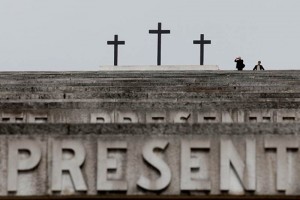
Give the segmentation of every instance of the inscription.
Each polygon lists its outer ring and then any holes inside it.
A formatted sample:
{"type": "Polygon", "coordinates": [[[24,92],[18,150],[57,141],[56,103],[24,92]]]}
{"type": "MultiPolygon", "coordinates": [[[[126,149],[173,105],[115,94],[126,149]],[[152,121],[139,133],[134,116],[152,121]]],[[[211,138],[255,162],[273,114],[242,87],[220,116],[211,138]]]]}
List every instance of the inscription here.
{"type": "Polygon", "coordinates": [[[98,141],[98,146],[97,173],[97,190],[100,191],[126,191],[127,189],[127,182],[124,180],[108,180],[108,171],[111,170],[119,171],[122,170],[118,168],[118,163],[117,165],[118,160],[115,158],[108,157],[108,151],[111,150],[118,150],[116,149],[122,150],[126,150],[127,148],[127,143],[122,141],[106,142],[98,141]]]}
{"type": "Polygon", "coordinates": [[[255,149],[256,149],[254,140],[246,140],[246,157],[244,162],[243,160],[238,152],[234,146],[231,140],[227,139],[226,140],[222,139],[221,142],[221,156],[220,160],[221,164],[220,174],[221,178],[220,189],[227,192],[230,188],[230,175],[231,171],[230,168],[232,167],[236,173],[244,189],[248,191],[255,191],[256,187],[256,175],[255,177],[256,172],[255,170],[256,166],[256,162],[255,158],[256,154],[255,149]]]}
{"type": "Polygon", "coordinates": [[[94,138],[91,146],[84,145],[85,141],[73,138],[67,139],[49,139],[49,148],[42,148],[41,142],[29,139],[19,139],[9,140],[7,144],[7,162],[2,159],[2,163],[7,163],[6,168],[1,170],[7,171],[7,191],[17,194],[24,193],[18,182],[23,176],[27,176],[41,170],[46,176],[34,178],[41,184],[48,183],[44,186],[52,193],[71,194],[75,192],[88,193],[92,187],[97,192],[124,192],[131,194],[153,192],[157,193],[168,192],[171,187],[179,193],[194,191],[217,194],[226,193],[230,194],[261,193],[262,188],[267,191],[292,194],[291,189],[291,176],[295,177],[295,185],[300,174],[297,165],[299,157],[294,155],[298,152],[299,146],[298,137],[275,137],[267,136],[257,139],[251,136],[235,138],[221,137],[216,140],[209,137],[194,138],[190,136],[186,138],[165,138],[142,137],[137,141],[132,137],[124,140],[116,137],[110,139],[104,138],[94,138]],[[96,149],[94,157],[88,154],[92,152],[86,148],[96,149]],[[63,177],[68,176],[72,183],[65,182],[63,177]],[[94,163],[95,167],[88,167],[86,163],[94,163]],[[94,162],[87,162],[87,158],[96,161],[94,162]],[[45,161],[48,170],[43,169],[45,161]],[[87,168],[95,170],[87,172],[87,168]],[[264,166],[259,168],[256,166],[264,166]]]}
{"type": "Polygon", "coordinates": [[[181,182],[180,184],[181,190],[193,191],[198,190],[210,191],[211,187],[211,182],[209,176],[208,163],[206,162],[201,162],[201,161],[198,157],[192,156],[192,151],[199,150],[206,150],[204,151],[207,155],[207,152],[205,152],[210,150],[210,141],[206,140],[191,141],[187,140],[182,140],[181,145],[181,182]],[[195,173],[191,172],[196,170],[200,172],[203,176],[195,179],[195,173]],[[205,178],[201,178],[204,176],[205,178]]]}
{"type": "Polygon", "coordinates": [[[168,141],[160,140],[152,140],[154,141],[147,142],[144,147],[143,150],[143,158],[146,162],[147,163],[156,169],[160,173],[160,177],[156,180],[152,181],[148,178],[143,175],[140,177],[137,183],[138,186],[146,190],[155,191],[163,190],[164,189],[170,184],[171,178],[171,171],[169,167],[162,159],[157,156],[154,152],[155,149],[158,149],[162,151],[165,151],[168,145],[168,141]]]}
{"type": "Polygon", "coordinates": [[[53,142],[52,171],[52,191],[61,191],[62,187],[62,176],[63,172],[68,172],[72,179],[76,191],[87,191],[87,186],[84,179],[82,174],[81,167],[85,160],[85,149],[82,144],[78,141],[63,140],[65,141],[57,141],[53,142]],[[66,154],[66,150],[73,155],[68,156],[72,158],[64,158],[64,151],[66,154]]]}
{"type": "Polygon", "coordinates": [[[48,114],[34,114],[29,112],[19,113],[7,113],[3,112],[0,121],[0,123],[59,123],[63,122],[78,123],[231,123],[236,122],[240,123],[249,122],[253,123],[284,122],[298,122],[300,118],[300,114],[299,110],[289,110],[285,109],[281,110],[253,110],[247,111],[249,110],[209,111],[187,111],[181,110],[159,111],[145,111],[141,110],[137,111],[121,111],[115,110],[109,111],[101,110],[98,112],[89,113],[91,112],[84,110],[76,115],[73,112],[69,113],[66,111],[56,112],[52,114],[50,110],[48,114]]]}
{"type": "Polygon", "coordinates": [[[41,159],[41,147],[36,142],[28,140],[22,140],[18,141],[10,141],[8,144],[8,163],[7,170],[8,168],[7,179],[8,181],[7,185],[7,189],[9,192],[13,192],[17,191],[18,175],[19,172],[32,170],[34,168],[38,165],[41,159]],[[21,158],[20,153],[21,151],[25,151],[29,154],[25,158],[21,158]]]}
{"type": "Polygon", "coordinates": [[[277,158],[276,166],[277,170],[276,183],[276,189],[280,191],[285,191],[288,183],[287,179],[288,175],[288,170],[287,154],[287,150],[289,149],[293,149],[298,150],[298,141],[291,139],[286,139],[283,143],[283,141],[279,139],[270,138],[267,140],[265,140],[264,147],[265,145],[265,149],[274,149],[276,150],[277,158]]]}

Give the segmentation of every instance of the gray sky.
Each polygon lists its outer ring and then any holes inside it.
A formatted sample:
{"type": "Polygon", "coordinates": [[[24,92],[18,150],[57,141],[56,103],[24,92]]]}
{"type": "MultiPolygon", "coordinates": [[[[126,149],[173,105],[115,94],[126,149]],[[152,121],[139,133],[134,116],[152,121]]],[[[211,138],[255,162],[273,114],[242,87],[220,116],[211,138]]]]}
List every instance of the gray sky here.
{"type": "Polygon", "coordinates": [[[298,51],[300,43],[300,0],[295,0],[0,0],[0,71],[15,70],[98,70],[100,65],[113,65],[113,47],[105,45],[107,40],[112,40],[114,34],[118,34],[120,39],[126,41],[126,45],[119,48],[119,65],[156,65],[157,35],[148,34],[148,29],[157,29],[157,22],[162,22],[163,29],[171,29],[171,35],[163,35],[162,42],[162,64],[181,65],[199,65],[199,45],[193,45],[192,41],[199,38],[201,33],[205,33],[205,39],[211,39],[213,44],[205,46],[205,64],[217,64],[222,69],[234,69],[235,65],[233,61],[236,56],[243,56],[247,69],[252,69],[257,60],[261,60],[266,69],[300,69],[300,52],[298,51]]]}

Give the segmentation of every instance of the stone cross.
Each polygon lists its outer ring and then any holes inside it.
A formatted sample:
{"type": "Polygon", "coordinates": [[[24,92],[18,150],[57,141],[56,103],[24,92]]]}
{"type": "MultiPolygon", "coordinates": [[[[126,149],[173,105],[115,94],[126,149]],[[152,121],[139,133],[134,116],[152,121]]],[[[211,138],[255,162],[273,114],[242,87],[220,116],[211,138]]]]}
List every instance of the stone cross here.
{"type": "Polygon", "coordinates": [[[170,34],[170,30],[162,30],[161,28],[161,24],[159,21],[158,25],[158,29],[156,30],[149,30],[149,34],[156,34],[158,35],[157,50],[157,65],[161,65],[161,35],[164,34],[170,34]]]}
{"type": "Polygon", "coordinates": [[[118,35],[114,35],[114,41],[107,41],[107,45],[114,45],[114,66],[117,66],[118,64],[118,45],[125,45],[125,41],[118,41],[118,35]]]}
{"type": "Polygon", "coordinates": [[[201,34],[200,36],[200,40],[195,40],[194,39],[193,44],[200,44],[200,65],[203,65],[204,61],[204,44],[211,44],[211,40],[204,40],[204,34],[201,34]]]}

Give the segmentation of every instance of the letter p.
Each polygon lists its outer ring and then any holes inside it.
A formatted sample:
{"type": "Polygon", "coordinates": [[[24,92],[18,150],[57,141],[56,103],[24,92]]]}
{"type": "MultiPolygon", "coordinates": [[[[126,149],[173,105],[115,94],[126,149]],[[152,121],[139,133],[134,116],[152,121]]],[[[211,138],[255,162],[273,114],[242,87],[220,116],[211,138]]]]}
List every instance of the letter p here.
{"type": "Polygon", "coordinates": [[[16,192],[17,190],[18,171],[25,171],[30,170],[37,166],[39,163],[41,159],[41,154],[42,154],[40,146],[35,142],[30,140],[19,140],[17,141],[9,141],[8,146],[8,181],[7,190],[10,192],[16,192]],[[24,151],[28,151],[29,153],[29,157],[25,158],[20,159],[22,158],[19,156],[19,152],[23,150],[24,151]]]}

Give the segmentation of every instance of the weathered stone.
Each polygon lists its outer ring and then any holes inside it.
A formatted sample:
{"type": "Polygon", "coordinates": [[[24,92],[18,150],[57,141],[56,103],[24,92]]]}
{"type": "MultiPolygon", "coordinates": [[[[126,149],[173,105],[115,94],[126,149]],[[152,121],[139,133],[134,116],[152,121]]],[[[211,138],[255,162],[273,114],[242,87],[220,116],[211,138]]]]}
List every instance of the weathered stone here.
{"type": "MultiPolygon", "coordinates": [[[[2,175],[1,187],[10,189],[12,195],[20,196],[27,195],[35,195],[42,196],[51,194],[60,195],[94,195],[102,191],[108,191],[112,194],[116,194],[120,191],[129,194],[149,195],[154,194],[185,195],[187,191],[192,191],[196,194],[208,195],[207,194],[217,195],[225,193],[232,194],[247,194],[250,190],[256,195],[300,195],[299,186],[300,169],[297,164],[300,158],[298,150],[300,142],[298,134],[300,130],[299,124],[276,124],[270,123],[248,124],[225,124],[216,123],[195,125],[181,124],[171,124],[167,125],[159,124],[121,124],[84,125],[42,124],[38,125],[28,124],[24,125],[20,124],[2,125],[0,132],[1,141],[5,143],[0,150],[1,160],[0,171],[2,175]],[[32,152],[27,155],[26,150],[30,147],[32,152]],[[24,163],[17,168],[14,163],[24,163]],[[183,174],[191,174],[189,179],[187,175],[182,178],[183,174]],[[13,179],[11,173],[18,173],[13,179]],[[40,157],[32,158],[40,152],[40,157]],[[71,173],[62,172],[63,168],[71,173]],[[19,148],[26,151],[14,151],[19,148]],[[35,145],[39,150],[34,150],[35,145]],[[153,167],[161,172],[156,172],[153,167]],[[27,142],[31,146],[26,146],[27,142]]],[[[8,195],[7,190],[2,188],[1,195],[8,195]]]]}
{"type": "Polygon", "coordinates": [[[148,195],[177,195],[183,197],[191,195],[243,195],[300,196],[300,168],[298,164],[300,160],[299,148],[300,142],[300,114],[299,71],[266,71],[262,72],[242,71],[151,71],[52,72],[0,72],[0,178],[0,196],[22,196],[26,195],[42,197],[49,196],[72,195],[84,197],[91,195],[148,195]]]}

